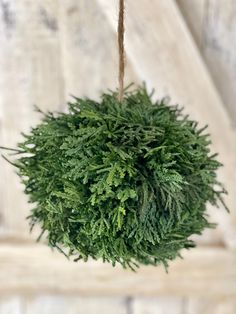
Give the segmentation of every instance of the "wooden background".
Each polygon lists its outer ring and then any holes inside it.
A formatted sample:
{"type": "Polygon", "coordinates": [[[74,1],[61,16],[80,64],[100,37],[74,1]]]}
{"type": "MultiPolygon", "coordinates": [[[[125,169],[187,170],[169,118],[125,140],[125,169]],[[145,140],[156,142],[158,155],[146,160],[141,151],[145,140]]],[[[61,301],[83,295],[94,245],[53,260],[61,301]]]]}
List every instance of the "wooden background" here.
{"type": "MultiPolygon", "coordinates": [[[[199,245],[196,249],[184,253],[185,259],[172,262],[168,276],[162,268],[142,267],[137,274],[94,262],[74,264],[42,244],[35,244],[36,233],[29,235],[26,219],[30,209],[18,179],[12,168],[1,159],[0,166],[0,314],[95,314],[99,313],[152,314],[160,313],[189,314],[236,314],[236,308],[236,144],[236,4],[235,0],[127,0],[126,34],[125,38],[126,54],[126,83],[146,81],[148,89],[156,88],[156,97],[171,96],[172,102],[184,105],[187,114],[207,125],[212,135],[213,150],[219,152],[220,159],[226,166],[219,171],[219,176],[229,191],[227,203],[231,210],[230,216],[221,209],[209,208],[210,220],[219,223],[218,229],[204,232],[203,236],[195,238],[199,245]]],[[[27,131],[40,117],[32,110],[35,104],[44,110],[65,110],[65,105],[71,94],[98,98],[100,91],[117,87],[117,70],[118,64],[116,31],[118,0],[0,0],[0,145],[13,147],[20,139],[20,131],[27,131]]]]}

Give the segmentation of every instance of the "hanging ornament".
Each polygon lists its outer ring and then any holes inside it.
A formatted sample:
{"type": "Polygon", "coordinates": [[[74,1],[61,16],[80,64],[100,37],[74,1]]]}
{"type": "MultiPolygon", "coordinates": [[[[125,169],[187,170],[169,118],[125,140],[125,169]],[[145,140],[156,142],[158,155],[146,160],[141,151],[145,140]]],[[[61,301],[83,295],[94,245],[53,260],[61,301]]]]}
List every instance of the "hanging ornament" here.
{"type": "Polygon", "coordinates": [[[205,133],[205,128],[199,129],[196,122],[183,115],[182,110],[175,106],[170,106],[165,99],[153,102],[144,85],[131,91],[124,90],[124,0],[120,0],[120,6],[118,30],[119,58],[119,92],[104,93],[99,102],[89,99],[74,98],[69,105],[69,112],[60,114],[44,113],[42,122],[31,130],[15,151],[20,156],[12,164],[18,169],[18,173],[25,187],[25,192],[34,206],[29,219],[32,228],[37,223],[42,227],[41,237],[45,233],[49,246],[55,247],[68,256],[86,261],[90,257],[114,264],[119,263],[134,269],[140,264],[147,264],[168,266],[168,261],[180,256],[180,250],[194,247],[195,243],[189,237],[194,234],[201,234],[205,228],[211,228],[215,226],[207,220],[206,204],[210,203],[214,205],[223,204],[222,195],[226,192],[216,178],[216,171],[221,165],[210,152],[210,135],[205,133]]]}

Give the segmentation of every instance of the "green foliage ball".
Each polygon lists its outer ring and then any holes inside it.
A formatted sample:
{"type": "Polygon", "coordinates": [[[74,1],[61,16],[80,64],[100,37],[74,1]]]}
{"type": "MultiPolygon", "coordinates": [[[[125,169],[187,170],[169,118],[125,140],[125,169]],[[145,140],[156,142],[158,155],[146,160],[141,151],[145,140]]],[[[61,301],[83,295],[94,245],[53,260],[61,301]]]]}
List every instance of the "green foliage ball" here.
{"type": "Polygon", "coordinates": [[[127,267],[135,268],[140,264],[162,264],[167,267],[168,261],[180,256],[180,249],[194,247],[194,243],[189,237],[194,234],[201,234],[204,228],[215,226],[207,220],[206,209],[206,202],[216,205],[225,191],[217,180],[216,171],[221,164],[210,153],[210,144],[209,135],[197,127],[197,123],[184,116],[178,106],[169,106],[166,100],[154,102],[143,86],[131,92],[126,92],[122,103],[117,102],[117,93],[110,92],[102,95],[100,102],[76,98],[69,105],[69,112],[56,114],[50,113],[44,114],[42,122],[31,131],[19,145],[19,157],[14,164],[18,167],[18,172],[25,186],[25,191],[30,197],[30,202],[35,204],[30,216],[31,225],[41,224],[42,233],[46,232],[49,245],[62,251],[68,256],[74,256],[75,260],[92,258],[110,262],[114,265],[118,262],[127,267]]]}

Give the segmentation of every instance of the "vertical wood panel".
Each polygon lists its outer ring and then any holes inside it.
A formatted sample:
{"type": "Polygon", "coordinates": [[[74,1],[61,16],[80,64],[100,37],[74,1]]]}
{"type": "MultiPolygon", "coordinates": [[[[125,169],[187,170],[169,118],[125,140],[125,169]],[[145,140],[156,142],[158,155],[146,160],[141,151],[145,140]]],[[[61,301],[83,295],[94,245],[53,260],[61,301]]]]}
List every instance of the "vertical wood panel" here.
{"type": "Polygon", "coordinates": [[[90,297],[86,298],[76,297],[54,296],[47,295],[49,296],[39,296],[32,299],[28,299],[26,303],[26,314],[89,314],[127,314],[126,307],[125,299],[117,298],[108,298],[104,297],[100,298],[90,297]]]}
{"type": "MultiPolygon", "coordinates": [[[[0,35],[1,48],[0,61],[1,80],[0,83],[0,103],[2,115],[1,128],[1,145],[6,146],[15,147],[17,141],[21,138],[20,131],[26,131],[39,120],[39,115],[34,112],[34,104],[38,105],[41,109],[59,109],[64,101],[64,90],[61,64],[60,47],[58,23],[58,1],[45,0],[44,2],[27,0],[15,1],[6,0],[1,2],[0,11],[1,28],[0,35]]],[[[22,192],[22,187],[11,166],[1,160],[1,176],[2,184],[3,202],[0,209],[5,230],[8,233],[19,232],[28,234],[28,227],[24,217],[28,215],[29,207],[27,204],[26,199],[22,192]]]]}
{"type": "Polygon", "coordinates": [[[0,314],[26,314],[24,311],[23,306],[23,302],[21,298],[16,296],[8,297],[1,297],[0,295],[0,314]]]}
{"type": "Polygon", "coordinates": [[[133,300],[132,307],[132,314],[183,314],[184,306],[184,299],[182,298],[176,298],[169,296],[170,297],[149,298],[136,298],[133,300]]]}
{"type": "Polygon", "coordinates": [[[235,314],[236,312],[236,301],[233,299],[224,299],[220,300],[220,299],[216,300],[199,298],[193,299],[191,298],[187,300],[186,305],[186,314],[215,314],[235,314]]]}
{"type": "Polygon", "coordinates": [[[235,103],[236,95],[236,55],[235,51],[236,41],[236,4],[235,0],[223,0],[225,1],[208,0],[209,2],[207,9],[205,13],[204,36],[203,53],[210,69],[213,77],[231,117],[232,124],[236,127],[236,107],[235,103]]]}
{"type": "MultiPolygon", "coordinates": [[[[107,89],[115,89],[118,85],[118,65],[117,42],[117,35],[110,26],[109,22],[103,11],[103,7],[99,6],[97,1],[78,0],[65,0],[61,2],[61,22],[62,34],[61,39],[63,50],[63,59],[65,72],[66,90],[67,97],[72,94],[77,96],[98,97],[102,91],[107,91],[107,89]]],[[[128,84],[132,81],[138,81],[129,60],[127,60],[125,83],[128,84]]],[[[111,17],[116,23],[117,19],[117,15],[115,12],[111,17]]]]}
{"type": "Polygon", "coordinates": [[[236,4],[235,0],[226,0],[222,1],[214,0],[177,0],[177,1],[198,45],[199,45],[201,52],[215,82],[216,86],[220,92],[225,105],[230,115],[231,121],[233,126],[236,127],[236,108],[235,103],[236,95],[236,91],[235,87],[236,83],[236,55],[235,51],[236,39],[236,4]]]}
{"type": "Polygon", "coordinates": [[[205,13],[207,2],[207,0],[176,0],[177,4],[178,4],[181,11],[193,36],[195,41],[200,49],[201,49],[203,44],[204,30],[203,32],[205,20],[205,13]]]}

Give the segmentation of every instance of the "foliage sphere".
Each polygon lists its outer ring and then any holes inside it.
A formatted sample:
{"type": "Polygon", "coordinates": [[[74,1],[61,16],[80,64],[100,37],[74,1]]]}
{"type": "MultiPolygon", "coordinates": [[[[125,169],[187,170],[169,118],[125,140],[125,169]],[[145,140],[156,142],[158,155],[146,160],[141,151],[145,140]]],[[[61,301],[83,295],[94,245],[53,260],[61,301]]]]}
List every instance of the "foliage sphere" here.
{"type": "Polygon", "coordinates": [[[102,259],[113,264],[120,263],[125,267],[136,268],[139,264],[168,265],[168,261],[180,256],[180,249],[194,247],[194,241],[189,237],[194,234],[200,234],[204,228],[215,226],[207,221],[206,208],[207,201],[215,205],[222,200],[221,194],[225,192],[216,178],[216,171],[221,164],[211,155],[209,147],[210,143],[209,136],[203,129],[199,129],[196,122],[183,115],[178,106],[170,106],[165,99],[155,102],[144,86],[130,92],[126,92],[121,104],[117,99],[117,93],[113,92],[102,95],[100,102],[89,99],[74,98],[73,102],[69,104],[69,112],[56,114],[50,113],[44,114],[42,122],[32,130],[19,145],[19,158],[14,162],[25,186],[25,190],[34,206],[29,217],[32,226],[39,223],[42,229],[42,233],[46,232],[48,244],[73,257],[77,260],[82,259],[86,261],[89,257],[96,259],[102,259]]]}

